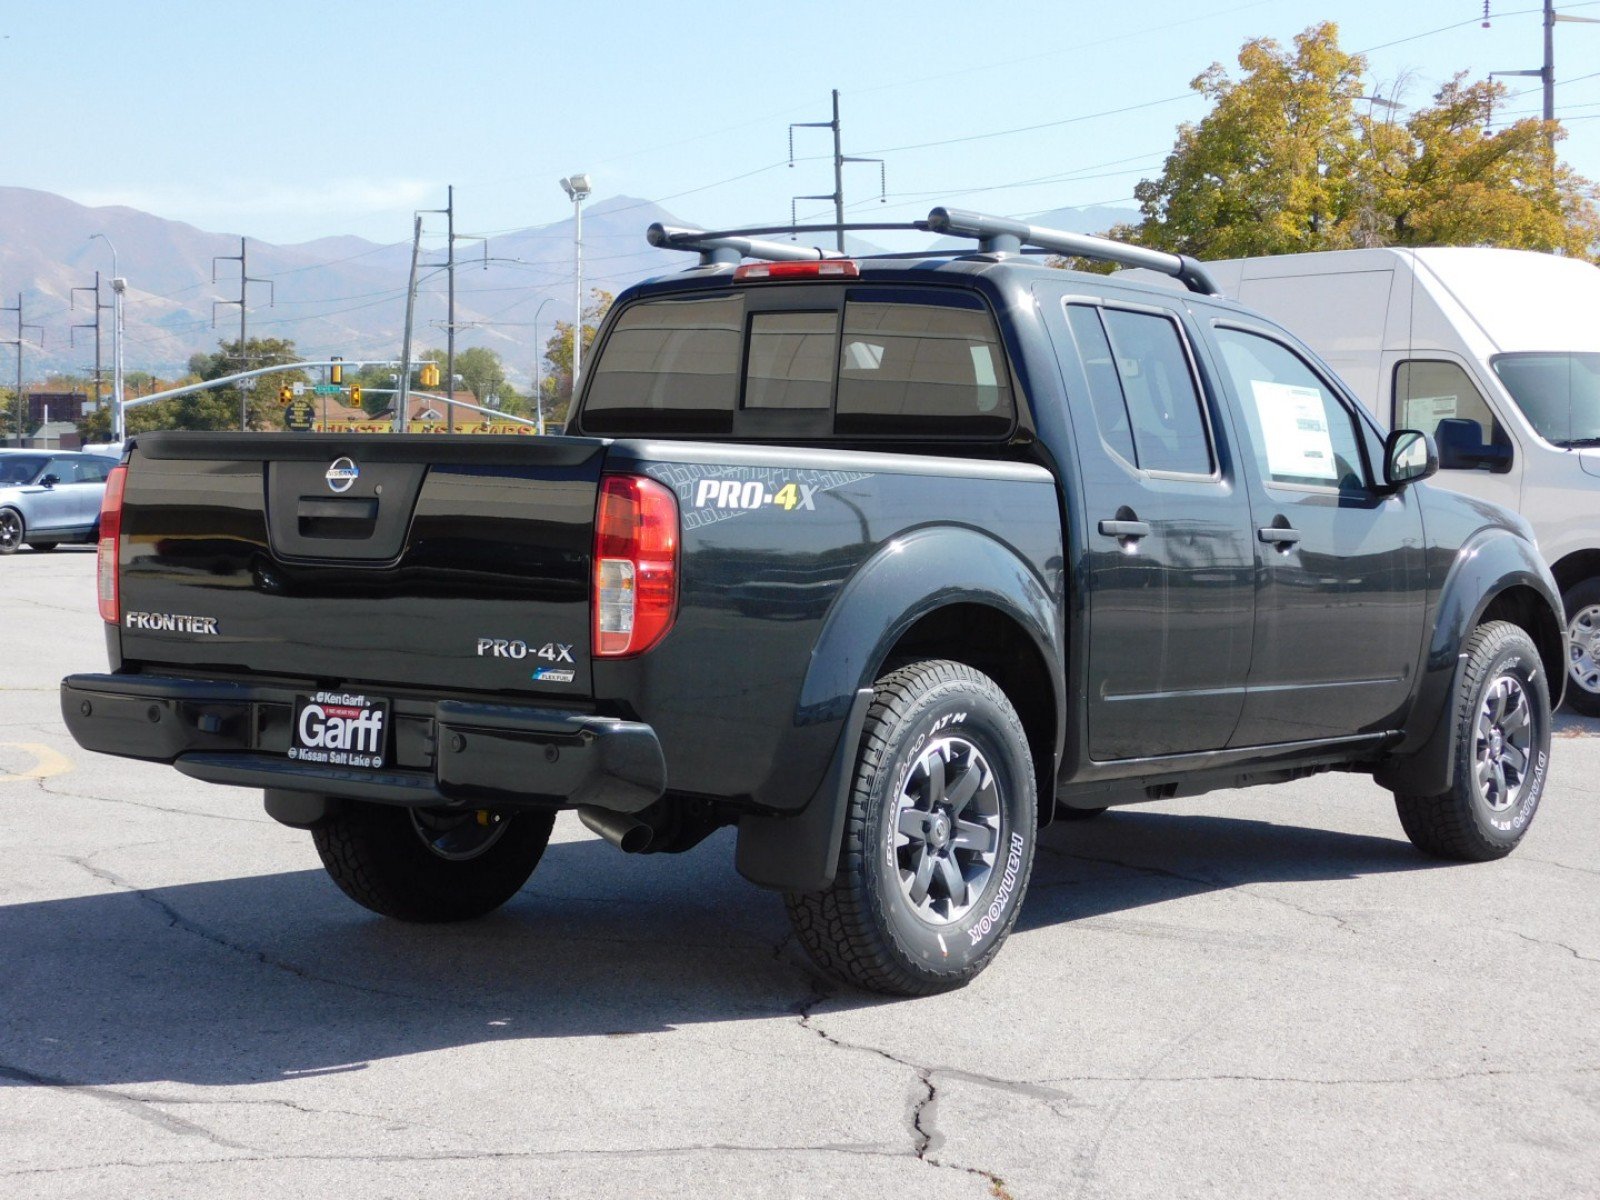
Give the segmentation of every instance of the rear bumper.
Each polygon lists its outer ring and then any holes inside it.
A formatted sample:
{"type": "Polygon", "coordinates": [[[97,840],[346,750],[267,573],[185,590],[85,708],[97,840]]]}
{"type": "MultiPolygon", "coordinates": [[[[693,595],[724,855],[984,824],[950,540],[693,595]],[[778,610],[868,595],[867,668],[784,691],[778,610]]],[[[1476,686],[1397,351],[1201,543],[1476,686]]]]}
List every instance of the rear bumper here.
{"type": "Polygon", "coordinates": [[[61,683],[63,720],[79,745],[96,752],[169,763],[185,774],[213,783],[330,795],[404,805],[565,807],[583,805],[630,813],[642,810],[663,795],[667,779],[664,758],[654,730],[646,724],[546,707],[421,700],[395,700],[389,770],[357,771],[290,760],[287,755],[296,688],[144,676],[71,675],[61,683]]]}

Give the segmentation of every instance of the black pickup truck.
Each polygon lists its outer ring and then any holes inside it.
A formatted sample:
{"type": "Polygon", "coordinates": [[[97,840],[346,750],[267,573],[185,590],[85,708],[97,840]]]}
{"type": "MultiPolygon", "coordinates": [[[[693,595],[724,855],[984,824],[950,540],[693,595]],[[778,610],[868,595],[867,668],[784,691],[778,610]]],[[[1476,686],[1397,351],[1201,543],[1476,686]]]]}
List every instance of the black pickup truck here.
{"type": "Polygon", "coordinates": [[[735,824],[739,872],[783,894],[800,940],[824,970],[867,989],[923,994],[964,984],[993,958],[1023,903],[1039,826],[1128,804],[1337,770],[1369,774],[1395,793],[1403,830],[1423,852],[1466,861],[1504,856],[1525,834],[1542,794],[1565,651],[1559,595],[1523,520],[1501,508],[1420,484],[1437,464],[1427,436],[1380,430],[1328,369],[1281,327],[1221,298],[1193,260],[938,208],[915,227],[966,240],[953,253],[852,259],[755,235],[652,228],[653,242],[699,253],[697,266],[626,290],[605,322],[566,437],[157,434],[137,437],[111,479],[100,527],[99,590],[112,671],[63,681],[63,717],[90,750],[170,763],[194,779],[263,789],[273,818],[308,830],[337,885],[373,911],[412,922],[473,918],[511,899],[536,866],[561,808],[626,852],[677,852],[735,824]],[[1188,284],[1184,293],[1053,267],[1038,251],[1158,268],[1188,284]]]}

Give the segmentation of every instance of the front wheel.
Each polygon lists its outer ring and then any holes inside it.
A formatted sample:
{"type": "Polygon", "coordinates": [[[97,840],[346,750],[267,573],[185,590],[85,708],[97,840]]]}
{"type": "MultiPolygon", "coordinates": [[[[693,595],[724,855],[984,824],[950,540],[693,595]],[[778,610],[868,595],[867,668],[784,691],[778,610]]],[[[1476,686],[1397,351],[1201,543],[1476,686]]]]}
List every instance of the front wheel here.
{"type": "Polygon", "coordinates": [[[1564,598],[1567,622],[1568,674],[1565,705],[1573,711],[1589,716],[1600,716],[1600,578],[1583,580],[1569,589],[1564,598]]]}
{"type": "Polygon", "coordinates": [[[376,913],[404,921],[426,923],[460,921],[484,915],[508,901],[530,877],[549,841],[555,813],[528,811],[505,815],[483,810],[422,809],[350,801],[311,832],[327,873],[347,896],[376,913]]]}
{"type": "Polygon", "coordinates": [[[786,905],[798,939],[821,969],[839,980],[865,989],[900,995],[930,994],[963,986],[987,966],[1013,926],[1026,889],[1034,854],[1037,796],[1032,760],[1025,732],[1007,696],[991,678],[964,664],[934,659],[901,667],[878,681],[860,744],[836,879],[827,891],[787,894],[786,905]]]}
{"type": "Polygon", "coordinates": [[[1462,861],[1487,861],[1507,856],[1523,838],[1538,808],[1547,777],[1551,730],[1549,688],[1538,652],[1525,630],[1505,622],[1493,622],[1476,629],[1466,642],[1452,712],[1457,741],[1452,787],[1436,796],[1396,795],[1398,813],[1406,834],[1419,849],[1438,857],[1462,861]]]}
{"type": "Polygon", "coordinates": [[[7,555],[15,553],[25,541],[26,527],[23,518],[17,510],[9,508],[0,508],[0,555],[7,555]]]}

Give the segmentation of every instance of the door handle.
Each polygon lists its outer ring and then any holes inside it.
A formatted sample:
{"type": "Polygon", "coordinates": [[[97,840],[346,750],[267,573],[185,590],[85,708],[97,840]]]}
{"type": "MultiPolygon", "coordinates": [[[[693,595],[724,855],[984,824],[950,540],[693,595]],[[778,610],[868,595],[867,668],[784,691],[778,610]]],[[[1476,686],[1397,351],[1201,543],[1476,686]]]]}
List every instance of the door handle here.
{"type": "Polygon", "coordinates": [[[1151,527],[1147,522],[1131,520],[1102,519],[1097,527],[1102,535],[1122,539],[1138,539],[1148,536],[1151,532],[1151,527]]]}
{"type": "Polygon", "coordinates": [[[1298,543],[1302,536],[1300,531],[1288,527],[1270,526],[1258,528],[1257,535],[1260,542],[1280,546],[1286,546],[1298,543]]]}

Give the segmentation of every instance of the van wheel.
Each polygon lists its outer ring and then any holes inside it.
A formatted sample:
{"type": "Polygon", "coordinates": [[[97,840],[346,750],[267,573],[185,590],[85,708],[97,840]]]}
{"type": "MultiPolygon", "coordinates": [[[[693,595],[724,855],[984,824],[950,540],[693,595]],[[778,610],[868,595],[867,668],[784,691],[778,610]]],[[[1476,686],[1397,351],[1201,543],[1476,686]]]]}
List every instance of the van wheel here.
{"type": "Polygon", "coordinates": [[[471,919],[495,910],[516,894],[537,866],[551,835],[555,813],[528,811],[507,815],[478,810],[423,809],[350,801],[312,830],[313,839],[327,873],[347,896],[374,912],[403,921],[431,923],[471,919]]]}
{"type": "Polygon", "coordinates": [[[1452,717],[1456,724],[1454,779],[1451,790],[1436,796],[1395,795],[1399,816],[1409,840],[1425,853],[1458,861],[1487,861],[1507,856],[1523,838],[1538,808],[1547,777],[1551,729],[1548,683],[1536,648],[1524,630],[1507,622],[1493,622],[1476,629],[1464,645],[1466,659],[1460,672],[1452,717]]]}
{"type": "Polygon", "coordinates": [[[24,542],[26,535],[26,528],[21,514],[13,508],[0,508],[0,555],[14,554],[24,542]]]}
{"type": "Polygon", "coordinates": [[[1574,585],[1564,596],[1567,625],[1568,656],[1568,676],[1564,705],[1572,710],[1586,716],[1600,716],[1600,578],[1591,578],[1574,585]]]}
{"type": "Polygon", "coordinates": [[[1027,737],[1011,703],[993,679],[964,664],[934,659],[901,667],[879,680],[862,735],[835,882],[825,891],[786,894],[786,905],[798,939],[819,967],[838,980],[869,990],[902,995],[931,994],[963,986],[988,966],[1015,922],[1031,871],[1037,820],[1036,782],[1027,737]]]}

